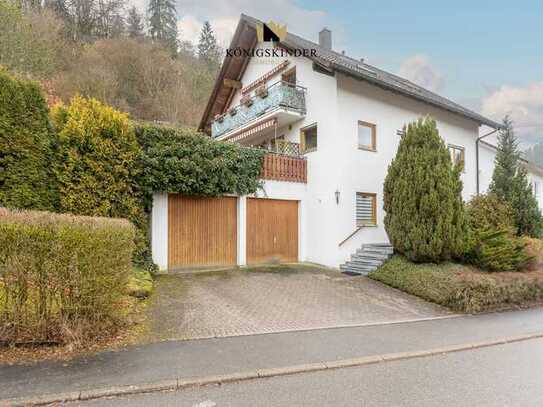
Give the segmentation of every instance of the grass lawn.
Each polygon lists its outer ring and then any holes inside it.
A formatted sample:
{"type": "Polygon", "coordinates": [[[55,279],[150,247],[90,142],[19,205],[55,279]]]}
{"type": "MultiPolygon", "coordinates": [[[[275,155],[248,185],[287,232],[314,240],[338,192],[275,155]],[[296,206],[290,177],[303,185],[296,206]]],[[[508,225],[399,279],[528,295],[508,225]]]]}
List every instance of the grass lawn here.
{"type": "Polygon", "coordinates": [[[501,272],[491,273],[482,271],[474,267],[455,263],[435,264],[417,264],[410,262],[402,256],[395,255],[380,268],[369,274],[370,278],[435,303],[446,306],[456,311],[471,313],[527,307],[539,303],[543,303],[543,270],[520,272],[501,272]]]}

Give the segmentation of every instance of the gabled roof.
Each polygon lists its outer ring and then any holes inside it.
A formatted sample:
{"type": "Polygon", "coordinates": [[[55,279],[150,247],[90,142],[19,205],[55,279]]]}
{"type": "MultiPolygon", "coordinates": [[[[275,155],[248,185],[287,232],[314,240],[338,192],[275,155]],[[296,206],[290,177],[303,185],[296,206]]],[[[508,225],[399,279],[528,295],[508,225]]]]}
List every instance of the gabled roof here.
{"type": "MultiPolygon", "coordinates": [[[[407,80],[350,57],[322,47],[318,44],[288,32],[286,39],[280,42],[281,46],[292,49],[316,49],[316,57],[308,57],[323,68],[332,72],[340,72],[371,83],[375,85],[401,94],[460,115],[481,124],[500,129],[500,124],[430,91],[407,80]]],[[[230,88],[225,90],[224,79],[240,80],[248,63],[248,57],[230,57],[226,56],[211,96],[201,121],[199,128],[204,129],[208,126],[215,114],[221,114],[227,106],[235,90],[230,88]],[[218,96],[228,94],[230,95],[217,101],[218,96]],[[233,60],[240,60],[236,65],[239,70],[235,69],[233,60]]],[[[256,26],[260,21],[252,17],[242,14],[237,28],[229,48],[244,47],[252,47],[256,42],[256,26]]]]}

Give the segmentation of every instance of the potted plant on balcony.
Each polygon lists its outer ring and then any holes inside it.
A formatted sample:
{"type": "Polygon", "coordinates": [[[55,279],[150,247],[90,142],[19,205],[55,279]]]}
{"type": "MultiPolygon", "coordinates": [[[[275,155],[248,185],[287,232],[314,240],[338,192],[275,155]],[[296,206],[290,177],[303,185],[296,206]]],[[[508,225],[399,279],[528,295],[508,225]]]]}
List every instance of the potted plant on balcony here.
{"type": "Polygon", "coordinates": [[[229,112],[230,116],[235,116],[237,112],[237,108],[235,107],[233,107],[229,109],[229,112]]]}
{"type": "Polygon", "coordinates": [[[268,96],[268,90],[264,84],[256,88],[255,93],[258,96],[262,98],[264,98],[268,96]]]}
{"type": "Polygon", "coordinates": [[[216,114],[214,118],[215,121],[219,123],[222,123],[224,119],[224,115],[222,114],[216,114]]]}
{"type": "Polygon", "coordinates": [[[244,95],[241,99],[241,104],[242,104],[247,107],[251,106],[253,103],[253,101],[250,95],[244,95]]]}

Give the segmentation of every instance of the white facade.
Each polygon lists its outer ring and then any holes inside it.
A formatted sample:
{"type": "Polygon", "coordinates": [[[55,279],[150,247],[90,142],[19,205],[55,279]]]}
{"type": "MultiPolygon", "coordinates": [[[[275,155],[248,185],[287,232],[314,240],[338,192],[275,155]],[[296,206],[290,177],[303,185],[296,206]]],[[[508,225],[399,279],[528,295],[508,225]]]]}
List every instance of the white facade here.
{"type": "MultiPolygon", "coordinates": [[[[465,154],[464,189],[463,196],[466,201],[476,193],[476,140],[479,134],[479,124],[473,120],[336,72],[333,77],[316,71],[308,58],[264,58],[252,57],[241,80],[243,87],[260,78],[285,60],[289,60],[288,69],[295,67],[297,84],[306,88],[306,115],[295,122],[262,135],[258,140],[239,141],[247,146],[277,136],[284,136],[287,141],[300,142],[300,129],[316,122],[318,131],[316,151],[305,154],[307,161],[307,184],[265,181],[264,189],[267,198],[300,200],[299,251],[300,260],[336,267],[343,263],[364,243],[389,242],[383,224],[383,185],[389,164],[395,155],[400,138],[399,132],[404,125],[426,115],[430,115],[436,120],[440,134],[447,144],[463,147],[465,154]],[[357,229],[355,203],[357,192],[377,194],[377,222],[375,226],[362,228],[340,246],[341,242],[357,229]],[[357,121],[369,122],[376,126],[376,151],[358,149],[357,121]]],[[[153,254],[156,262],[163,265],[167,255],[164,251],[163,215],[153,212],[153,254]],[[160,226],[155,226],[155,217],[160,226]]],[[[480,165],[481,193],[487,189],[492,174],[494,151],[481,146],[480,165]]],[[[240,232],[238,242],[238,263],[243,266],[245,248],[244,233],[240,232]]],[[[539,182],[539,202],[543,209],[543,177],[530,173],[531,179],[539,182]]],[[[240,103],[241,92],[237,91],[230,104],[234,107],[240,103]]],[[[159,212],[164,210],[161,198],[157,194],[156,207],[159,212]]],[[[269,80],[268,85],[280,80],[280,75],[269,80]]],[[[239,209],[243,212],[243,198],[239,209]]]]}

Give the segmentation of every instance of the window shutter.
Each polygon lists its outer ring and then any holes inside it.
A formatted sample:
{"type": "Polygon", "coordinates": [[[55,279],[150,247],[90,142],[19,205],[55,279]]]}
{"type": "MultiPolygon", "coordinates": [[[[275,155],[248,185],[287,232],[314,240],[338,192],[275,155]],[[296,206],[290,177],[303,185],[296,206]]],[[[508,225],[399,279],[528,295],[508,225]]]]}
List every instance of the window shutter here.
{"type": "Polygon", "coordinates": [[[356,198],[356,217],[357,225],[375,224],[376,220],[375,211],[375,195],[367,194],[357,193],[356,198]]]}

